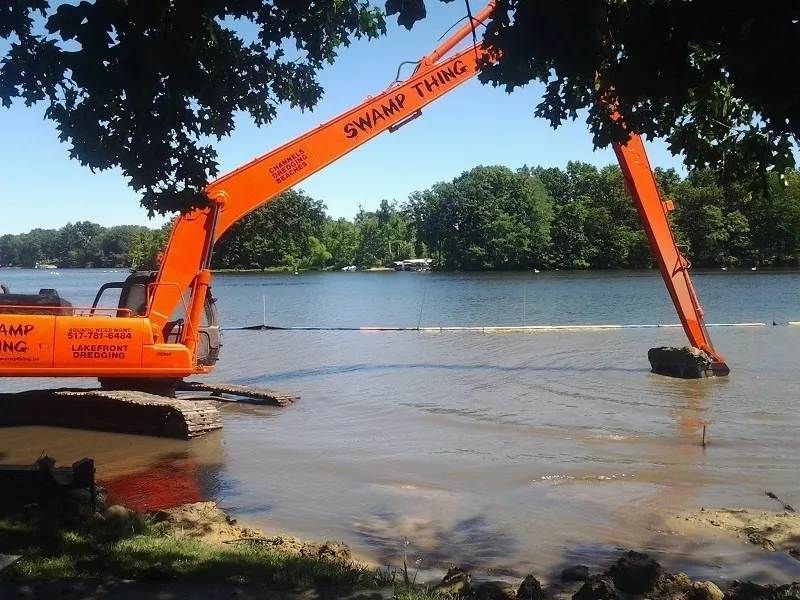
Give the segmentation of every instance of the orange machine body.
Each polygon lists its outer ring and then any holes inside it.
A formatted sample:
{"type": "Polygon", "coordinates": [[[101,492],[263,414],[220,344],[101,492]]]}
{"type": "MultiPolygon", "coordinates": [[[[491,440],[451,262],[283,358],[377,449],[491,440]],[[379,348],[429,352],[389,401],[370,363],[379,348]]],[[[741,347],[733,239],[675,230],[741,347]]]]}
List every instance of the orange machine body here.
{"type": "Polygon", "coordinates": [[[152,329],[147,319],[139,317],[123,317],[96,315],[87,317],[64,314],[57,314],[55,310],[52,315],[0,314],[0,369],[16,376],[89,376],[93,377],[122,376],[183,377],[193,372],[193,358],[189,348],[179,343],[155,343],[152,329]]]}
{"type": "MultiPolygon", "coordinates": [[[[211,257],[215,243],[236,221],[386,130],[393,131],[420,115],[422,108],[477,75],[479,61],[486,53],[478,43],[445,59],[444,55],[472,32],[472,23],[467,23],[419,63],[411,76],[347,112],[210,183],[206,190],[214,205],[192,211],[176,219],[153,281],[147,286],[147,299],[140,313],[107,315],[95,307],[80,309],[62,306],[0,306],[0,377],[57,376],[146,379],[151,378],[178,378],[211,372],[211,365],[198,361],[199,326],[209,294],[211,257]],[[169,335],[176,311],[183,310],[184,320],[177,338],[169,335]]],[[[641,139],[634,134],[626,145],[614,144],[615,151],[667,287],[691,344],[712,356],[719,374],[727,374],[727,364],[714,350],[703,322],[703,315],[688,276],[686,260],[680,255],[667,221],[665,204],[660,199],[641,139]]],[[[480,22],[489,16],[495,3],[491,2],[475,18],[480,22]]]]}

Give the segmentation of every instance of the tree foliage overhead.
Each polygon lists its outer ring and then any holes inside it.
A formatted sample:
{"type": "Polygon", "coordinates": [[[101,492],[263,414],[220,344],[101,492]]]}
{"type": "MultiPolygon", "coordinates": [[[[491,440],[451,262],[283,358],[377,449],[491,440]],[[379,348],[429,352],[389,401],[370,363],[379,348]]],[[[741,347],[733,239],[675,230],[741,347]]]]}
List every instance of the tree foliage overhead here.
{"type": "MultiPolygon", "coordinates": [[[[202,187],[218,173],[213,141],[231,133],[236,112],[246,112],[259,126],[273,121],[279,103],[310,110],[321,97],[317,71],[354,38],[375,38],[385,33],[385,14],[396,15],[399,24],[408,28],[427,16],[426,0],[385,0],[385,13],[364,0],[3,0],[0,4],[0,39],[10,43],[0,63],[0,103],[8,107],[17,98],[28,104],[43,102],[74,159],[95,170],[119,167],[150,213],[183,210],[207,203],[202,187]]],[[[623,135],[599,100],[598,90],[621,112],[626,127],[646,136],[664,138],[691,168],[713,167],[723,184],[763,182],[769,170],[781,172],[794,167],[793,147],[800,132],[800,66],[795,53],[800,44],[800,3],[786,0],[498,0],[483,34],[485,44],[501,52],[497,62],[483,65],[480,80],[510,90],[533,81],[544,82],[546,92],[533,112],[556,127],[585,109],[597,147],[623,135]]]]}
{"type": "Polygon", "coordinates": [[[71,145],[71,157],[98,171],[119,166],[152,215],[206,204],[203,188],[217,173],[216,153],[207,141],[230,134],[237,110],[247,112],[259,126],[273,120],[280,102],[304,109],[313,108],[323,93],[316,79],[317,71],[354,37],[375,37],[386,31],[382,13],[365,0],[300,0],[291,2],[255,0],[153,0],[149,1],[99,0],[70,3],[53,0],[5,0],[0,3],[0,38],[11,40],[11,48],[0,64],[0,103],[8,107],[16,97],[29,105],[42,100],[48,105],[46,116],[57,124],[61,140],[71,145]],[[256,38],[248,41],[231,27],[236,20],[257,26],[256,38]],[[293,43],[297,56],[287,57],[286,48],[293,43]]]}
{"type": "MultiPolygon", "coordinates": [[[[800,134],[800,64],[796,56],[800,43],[800,3],[786,0],[694,0],[498,0],[484,32],[484,44],[501,52],[494,64],[483,63],[479,79],[511,91],[534,80],[546,84],[545,95],[534,111],[556,127],[585,108],[596,145],[605,147],[611,139],[623,140],[621,126],[611,120],[605,104],[598,103],[598,87],[608,102],[616,105],[628,128],[643,135],[665,138],[674,154],[683,153],[688,167],[712,167],[727,178],[764,182],[767,171],[783,172],[794,167],[793,147],[800,134]]],[[[398,23],[408,28],[426,16],[426,0],[386,0],[387,15],[398,15],[398,23]]]]}

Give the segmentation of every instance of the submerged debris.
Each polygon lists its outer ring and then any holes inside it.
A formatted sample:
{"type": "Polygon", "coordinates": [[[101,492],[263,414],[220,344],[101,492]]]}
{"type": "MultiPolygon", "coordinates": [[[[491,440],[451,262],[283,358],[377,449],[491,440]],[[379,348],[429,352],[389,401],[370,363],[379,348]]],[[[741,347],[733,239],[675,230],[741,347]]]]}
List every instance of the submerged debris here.
{"type": "Polygon", "coordinates": [[[185,392],[208,392],[214,400],[227,401],[232,401],[225,395],[239,397],[235,401],[243,403],[272,405],[281,407],[288,406],[301,398],[297,395],[274,390],[251,386],[235,384],[202,382],[198,381],[185,381],[178,385],[177,390],[185,392]]]}

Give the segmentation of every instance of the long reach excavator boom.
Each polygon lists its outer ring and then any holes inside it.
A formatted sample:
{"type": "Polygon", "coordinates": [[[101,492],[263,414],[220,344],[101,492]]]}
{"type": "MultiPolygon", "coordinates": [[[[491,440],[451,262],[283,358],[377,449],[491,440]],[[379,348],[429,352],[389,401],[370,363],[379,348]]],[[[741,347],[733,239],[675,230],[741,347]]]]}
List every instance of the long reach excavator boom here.
{"type": "MultiPolygon", "coordinates": [[[[0,293],[0,377],[97,377],[104,386],[130,389],[177,382],[187,376],[209,373],[218,358],[221,339],[214,298],[211,294],[211,259],[215,243],[236,221],[386,130],[394,131],[420,115],[422,108],[477,75],[480,59],[493,57],[480,43],[444,57],[473,31],[474,22],[467,23],[418,63],[413,74],[347,112],[210,183],[206,190],[212,205],[176,217],[157,272],[134,272],[123,282],[110,282],[101,287],[91,307],[79,308],[59,296],[55,290],[43,289],[37,294],[0,293]],[[100,302],[108,290],[118,290],[111,307],[101,307],[100,302]]],[[[633,134],[627,144],[614,144],[614,149],[669,292],[691,345],[705,352],[711,358],[714,374],[726,375],[729,370],[722,357],[715,352],[703,322],[703,315],[688,275],[688,264],[677,248],[666,216],[671,207],[661,201],[641,138],[633,134]]],[[[491,15],[494,0],[473,18],[480,23],[491,15]]]]}
{"type": "MultiPolygon", "coordinates": [[[[419,115],[420,109],[467,81],[477,73],[478,61],[485,52],[478,46],[472,46],[438,63],[442,56],[471,32],[471,24],[466,24],[433,53],[421,60],[415,73],[402,83],[391,86],[381,94],[305,134],[233,171],[210,184],[206,192],[215,204],[210,208],[195,211],[179,219],[171,234],[164,253],[149,314],[155,332],[162,330],[181,300],[181,294],[193,282],[197,286],[189,302],[190,318],[194,323],[203,310],[204,290],[210,280],[211,249],[220,236],[245,215],[385,131],[394,130],[419,115]]],[[[188,327],[185,342],[190,349],[198,342],[192,339],[195,329],[188,327]]],[[[484,20],[491,11],[493,2],[474,18],[484,20]]]]}

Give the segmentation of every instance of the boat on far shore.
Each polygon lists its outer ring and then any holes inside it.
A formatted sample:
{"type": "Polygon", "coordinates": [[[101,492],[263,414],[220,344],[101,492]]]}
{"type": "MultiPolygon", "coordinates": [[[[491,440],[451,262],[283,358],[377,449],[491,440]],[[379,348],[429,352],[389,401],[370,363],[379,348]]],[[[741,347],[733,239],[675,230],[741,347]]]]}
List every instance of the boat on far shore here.
{"type": "Polygon", "coordinates": [[[422,271],[430,271],[432,259],[428,258],[420,258],[418,259],[409,259],[401,261],[395,261],[391,263],[394,270],[397,271],[413,271],[417,272],[422,271]]]}

